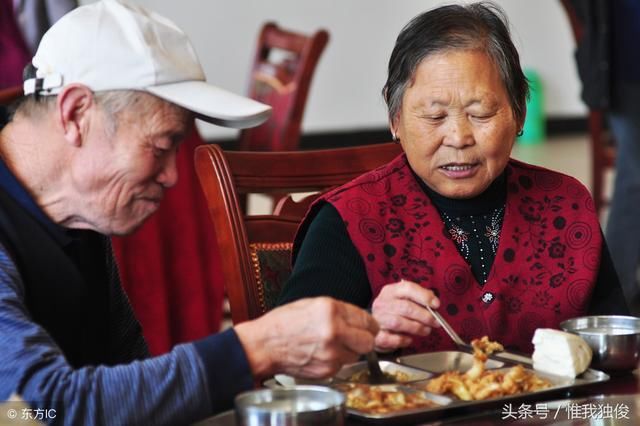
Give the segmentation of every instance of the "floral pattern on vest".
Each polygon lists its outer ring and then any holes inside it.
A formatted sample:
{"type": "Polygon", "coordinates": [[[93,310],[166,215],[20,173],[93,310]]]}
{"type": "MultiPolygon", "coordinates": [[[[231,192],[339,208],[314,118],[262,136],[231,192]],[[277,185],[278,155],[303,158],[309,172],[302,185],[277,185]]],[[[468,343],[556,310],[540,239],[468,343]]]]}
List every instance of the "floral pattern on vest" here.
{"type": "MultiPolygon", "coordinates": [[[[414,177],[403,154],[393,161],[325,195],[323,199],[335,206],[345,222],[349,236],[363,259],[374,298],[384,286],[406,278],[434,291],[441,301],[440,312],[466,341],[485,335],[504,344],[509,349],[530,353],[532,349],[531,339],[536,328],[545,327],[557,328],[561,320],[585,314],[599,269],[602,238],[592,198],[584,186],[569,176],[513,160],[507,166],[507,196],[501,233],[495,259],[486,282],[482,285],[476,281],[467,262],[461,256],[439,214],[414,177]]],[[[416,338],[406,353],[453,349],[454,345],[439,327],[425,338],[416,338]]],[[[297,241],[301,241],[305,227],[304,223],[297,241]]],[[[313,215],[313,207],[305,222],[309,222],[313,215]]]]}

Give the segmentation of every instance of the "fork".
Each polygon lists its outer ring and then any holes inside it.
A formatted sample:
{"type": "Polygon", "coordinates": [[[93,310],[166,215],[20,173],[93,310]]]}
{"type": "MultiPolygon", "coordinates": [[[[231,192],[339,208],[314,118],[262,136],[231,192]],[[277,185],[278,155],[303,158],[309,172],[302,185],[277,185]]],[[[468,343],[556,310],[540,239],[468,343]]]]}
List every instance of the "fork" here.
{"type": "Polygon", "coordinates": [[[371,384],[382,384],[395,383],[395,381],[389,377],[387,377],[381,369],[379,364],[379,360],[376,351],[370,351],[365,355],[369,371],[369,375],[368,382],[371,384]]]}
{"type": "Polygon", "coordinates": [[[463,340],[444,318],[436,311],[432,309],[429,305],[425,305],[425,306],[429,312],[443,328],[449,336],[459,348],[472,349],[471,345],[470,345],[463,340]]]}
{"type": "MultiPolygon", "coordinates": [[[[473,352],[473,347],[464,341],[444,318],[436,311],[426,304],[425,307],[429,312],[443,328],[445,331],[451,338],[458,347],[464,350],[473,352]]],[[[489,357],[513,362],[517,362],[532,365],[532,358],[506,351],[496,353],[492,353],[489,357]]]]}

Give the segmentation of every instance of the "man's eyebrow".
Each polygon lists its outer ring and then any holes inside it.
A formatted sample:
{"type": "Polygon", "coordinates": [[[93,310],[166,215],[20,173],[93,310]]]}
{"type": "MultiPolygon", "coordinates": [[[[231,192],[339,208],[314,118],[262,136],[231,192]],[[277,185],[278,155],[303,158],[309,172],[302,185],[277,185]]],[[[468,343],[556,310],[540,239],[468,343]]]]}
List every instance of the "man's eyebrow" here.
{"type": "Polygon", "coordinates": [[[187,136],[188,132],[188,128],[184,128],[178,129],[172,128],[174,129],[168,128],[170,129],[162,129],[158,131],[155,135],[155,136],[160,137],[166,137],[172,139],[179,138],[183,138],[187,136]]]}

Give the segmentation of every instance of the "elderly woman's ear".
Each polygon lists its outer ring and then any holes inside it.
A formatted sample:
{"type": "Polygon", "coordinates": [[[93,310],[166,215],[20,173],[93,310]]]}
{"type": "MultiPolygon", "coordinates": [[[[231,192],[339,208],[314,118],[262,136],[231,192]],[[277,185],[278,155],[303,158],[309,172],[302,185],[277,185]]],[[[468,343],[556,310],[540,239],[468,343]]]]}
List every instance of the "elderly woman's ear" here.
{"type": "Polygon", "coordinates": [[[397,130],[398,126],[397,124],[398,120],[397,116],[393,121],[389,123],[390,132],[391,132],[392,139],[395,143],[399,143],[400,141],[400,135],[399,135],[397,130]]]}
{"type": "Polygon", "coordinates": [[[526,119],[526,108],[525,106],[523,113],[523,115],[521,121],[519,121],[516,119],[517,124],[516,131],[516,136],[522,136],[524,132],[524,123],[526,119]]]}

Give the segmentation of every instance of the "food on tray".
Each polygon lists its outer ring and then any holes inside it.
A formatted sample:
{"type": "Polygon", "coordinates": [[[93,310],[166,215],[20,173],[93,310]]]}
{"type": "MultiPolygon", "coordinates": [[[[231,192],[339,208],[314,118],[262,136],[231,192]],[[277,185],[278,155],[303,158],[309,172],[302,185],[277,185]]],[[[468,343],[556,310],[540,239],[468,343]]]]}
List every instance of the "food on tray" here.
{"type": "Polygon", "coordinates": [[[476,379],[484,373],[486,361],[489,355],[495,352],[500,352],[504,350],[503,346],[497,342],[489,341],[488,336],[484,336],[480,339],[474,339],[472,342],[472,346],[474,350],[473,357],[473,366],[465,373],[468,378],[472,379],[476,379]]]}
{"type": "Polygon", "coordinates": [[[548,388],[552,384],[547,380],[539,377],[534,373],[525,369],[520,363],[506,371],[485,370],[485,365],[488,355],[496,351],[502,351],[503,347],[499,343],[490,341],[486,335],[481,339],[476,339],[471,342],[474,349],[474,358],[473,365],[467,372],[449,371],[429,381],[425,387],[427,391],[439,394],[450,393],[465,401],[486,399],[535,391],[548,388]]]}
{"type": "MultiPolygon", "coordinates": [[[[408,373],[399,371],[383,371],[384,376],[391,381],[399,383],[407,382],[413,379],[408,373]]],[[[370,374],[368,369],[364,369],[353,374],[349,377],[347,381],[357,383],[369,383],[369,376],[370,374]]]]}
{"type": "Polygon", "coordinates": [[[591,363],[592,355],[592,350],[583,338],[577,335],[553,329],[536,329],[532,342],[535,349],[532,357],[534,369],[542,372],[575,378],[578,375],[585,371],[591,363]]]}
{"type": "Polygon", "coordinates": [[[335,387],[346,394],[346,406],[351,409],[357,410],[369,414],[381,414],[417,408],[427,408],[440,405],[430,399],[426,398],[424,392],[406,387],[394,385],[371,385],[352,383],[343,383],[335,387]]]}

